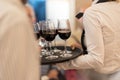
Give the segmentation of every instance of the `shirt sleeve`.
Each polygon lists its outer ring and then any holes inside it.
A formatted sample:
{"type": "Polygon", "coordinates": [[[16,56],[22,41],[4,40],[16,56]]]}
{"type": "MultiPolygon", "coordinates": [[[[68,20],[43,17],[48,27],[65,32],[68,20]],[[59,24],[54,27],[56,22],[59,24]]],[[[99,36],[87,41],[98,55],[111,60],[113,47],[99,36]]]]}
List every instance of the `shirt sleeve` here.
{"type": "Polygon", "coordinates": [[[100,24],[100,22],[98,18],[97,12],[91,9],[88,9],[85,13],[83,19],[83,23],[85,31],[86,41],[87,48],[88,54],[86,55],[79,56],[79,57],[73,60],[63,63],[56,65],[60,68],[67,69],[93,69],[102,67],[104,64],[104,45],[103,41],[102,28],[100,24]]]}

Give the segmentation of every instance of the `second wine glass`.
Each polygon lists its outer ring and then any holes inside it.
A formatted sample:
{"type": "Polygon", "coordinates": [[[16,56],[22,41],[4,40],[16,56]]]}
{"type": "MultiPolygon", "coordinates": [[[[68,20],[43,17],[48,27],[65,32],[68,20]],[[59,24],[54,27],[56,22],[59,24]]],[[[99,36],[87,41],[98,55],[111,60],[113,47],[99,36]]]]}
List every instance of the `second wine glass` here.
{"type": "Polygon", "coordinates": [[[52,60],[50,59],[55,59],[59,57],[54,55],[53,56],[54,52],[53,53],[51,43],[55,38],[57,33],[56,32],[55,27],[53,23],[54,22],[48,21],[46,21],[45,24],[44,29],[43,27],[42,33],[44,36],[45,40],[49,42],[49,46],[50,50],[49,48],[50,52],[50,55],[45,58],[52,60]]]}
{"type": "Polygon", "coordinates": [[[65,49],[62,55],[60,56],[63,57],[71,57],[73,55],[68,53],[71,53],[71,51],[67,51],[67,41],[66,43],[67,39],[71,36],[71,30],[70,23],[68,19],[61,19],[63,20],[59,20],[58,25],[59,26],[58,33],[59,37],[65,41],[65,47],[64,45],[65,49]]]}

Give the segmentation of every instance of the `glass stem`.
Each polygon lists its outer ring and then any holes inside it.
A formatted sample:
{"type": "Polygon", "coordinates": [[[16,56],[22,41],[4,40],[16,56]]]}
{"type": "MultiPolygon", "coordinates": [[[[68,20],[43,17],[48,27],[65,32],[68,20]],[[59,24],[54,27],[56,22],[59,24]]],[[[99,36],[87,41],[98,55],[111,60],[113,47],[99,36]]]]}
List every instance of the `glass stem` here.
{"type": "Polygon", "coordinates": [[[50,55],[52,55],[52,44],[53,43],[49,42],[50,51],[50,55]]]}
{"type": "Polygon", "coordinates": [[[48,51],[49,47],[49,43],[46,41],[44,42],[46,42],[45,46],[47,51],[48,51]]]}
{"type": "Polygon", "coordinates": [[[54,41],[55,46],[54,46],[56,50],[56,38],[54,41]]]}
{"type": "Polygon", "coordinates": [[[65,39],[65,55],[67,52],[67,41],[65,39]]]}
{"type": "Polygon", "coordinates": [[[45,47],[46,51],[46,55],[49,55],[48,51],[49,53],[49,42],[45,40],[45,44],[46,42],[45,47]]]}

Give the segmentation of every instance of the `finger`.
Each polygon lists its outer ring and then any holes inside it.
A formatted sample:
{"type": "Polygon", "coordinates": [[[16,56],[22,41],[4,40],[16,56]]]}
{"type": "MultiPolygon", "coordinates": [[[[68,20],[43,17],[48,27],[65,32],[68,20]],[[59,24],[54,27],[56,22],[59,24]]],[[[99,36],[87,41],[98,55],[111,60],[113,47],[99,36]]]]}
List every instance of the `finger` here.
{"type": "Polygon", "coordinates": [[[75,45],[71,45],[71,49],[74,50],[75,50],[76,46],[75,45]]]}

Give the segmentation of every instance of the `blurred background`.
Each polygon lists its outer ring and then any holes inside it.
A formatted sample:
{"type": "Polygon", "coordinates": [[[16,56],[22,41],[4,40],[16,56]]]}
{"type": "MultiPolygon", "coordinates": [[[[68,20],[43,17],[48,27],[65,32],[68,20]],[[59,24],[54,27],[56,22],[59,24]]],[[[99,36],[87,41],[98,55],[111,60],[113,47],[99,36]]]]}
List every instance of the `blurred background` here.
{"type": "MultiPolygon", "coordinates": [[[[53,20],[57,19],[55,20],[60,19],[69,19],[70,21],[72,33],[72,35],[75,35],[80,41],[81,29],[76,29],[81,26],[83,25],[79,23],[75,17],[76,14],[80,11],[84,9],[85,9],[90,6],[92,0],[29,0],[29,3],[33,8],[35,12],[36,19],[37,23],[39,21],[50,19],[55,19],[53,20]]],[[[70,38],[67,42],[69,43],[69,45],[73,44],[75,42],[74,39],[70,38]]],[[[64,42],[61,42],[57,44],[61,44],[64,42]]]]}
{"type": "Polygon", "coordinates": [[[29,0],[29,3],[33,8],[34,9],[37,20],[38,21],[49,19],[59,19],[63,18],[61,19],[66,18],[64,19],[68,18],[70,19],[71,25],[72,27],[79,26],[76,21],[75,19],[75,15],[82,9],[86,9],[91,3],[91,0],[29,0]]]}
{"type": "MultiPolygon", "coordinates": [[[[73,35],[80,41],[81,36],[80,36],[82,32],[82,29],[76,29],[81,26],[83,25],[79,23],[81,22],[77,22],[79,21],[75,18],[76,14],[82,10],[84,10],[91,5],[91,0],[29,0],[29,2],[28,2],[31,6],[33,9],[35,13],[36,18],[36,22],[37,22],[50,19],[55,19],[53,20],[62,19],[69,19],[70,21],[71,26],[72,34],[73,35]]],[[[60,73],[64,75],[64,76],[60,75],[63,78],[61,79],[64,80],[66,79],[62,79],[65,77],[65,73],[63,70],[60,70],[60,72],[55,68],[54,68],[49,65],[45,65],[43,66],[42,67],[42,75],[44,75],[55,77],[55,75],[59,74],[60,73]]],[[[71,39],[70,37],[68,41],[67,39],[67,43],[70,45],[74,44],[77,41],[73,40],[75,39],[71,37],[71,39]]],[[[61,39],[59,43],[59,41],[57,41],[60,45],[64,44],[64,40],[62,43],[61,39]]],[[[45,78],[44,76],[42,77],[45,78]]],[[[57,39],[59,39],[58,37],[57,39]]]]}

